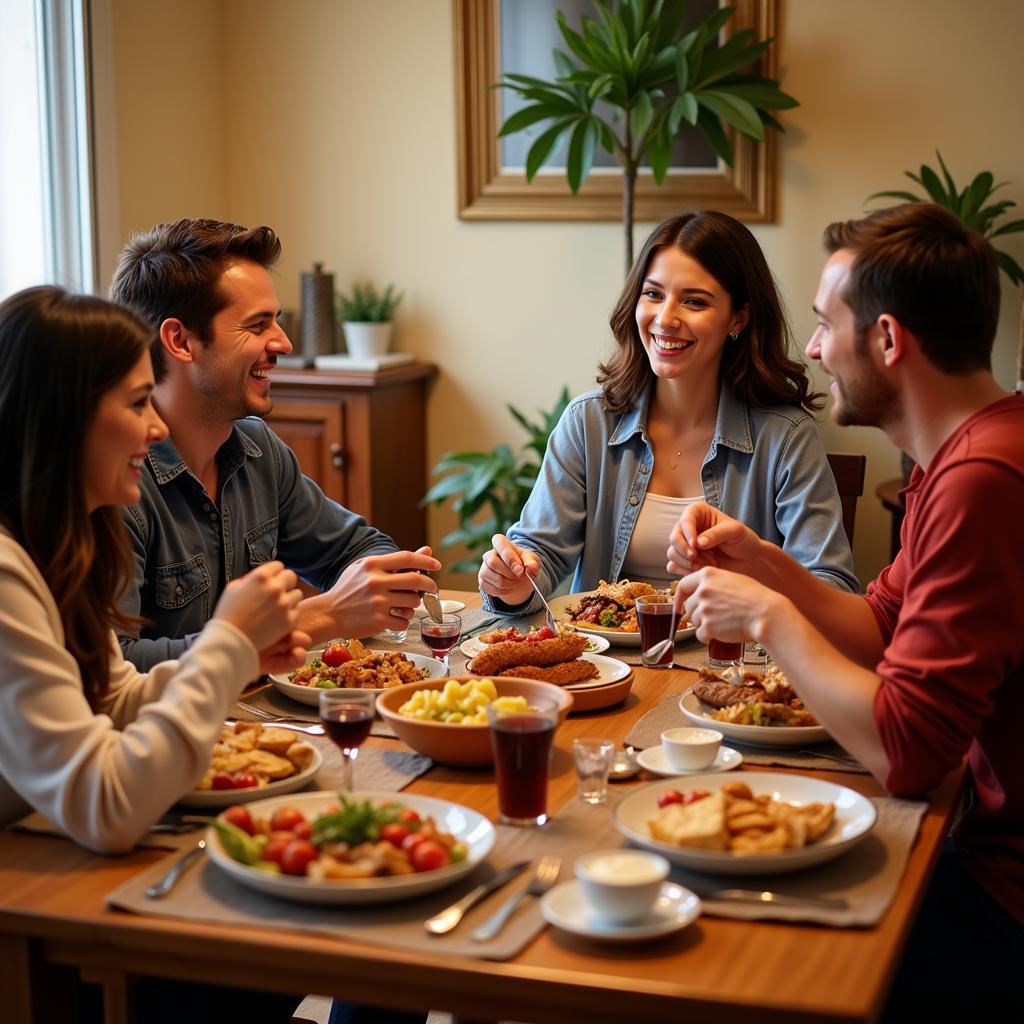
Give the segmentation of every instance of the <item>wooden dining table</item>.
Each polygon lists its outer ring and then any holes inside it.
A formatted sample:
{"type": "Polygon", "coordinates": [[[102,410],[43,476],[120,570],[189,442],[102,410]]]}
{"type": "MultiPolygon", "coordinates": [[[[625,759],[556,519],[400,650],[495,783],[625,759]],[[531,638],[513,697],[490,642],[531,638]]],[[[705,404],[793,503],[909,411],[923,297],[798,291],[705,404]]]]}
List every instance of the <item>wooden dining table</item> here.
{"type": "MultiPolygon", "coordinates": [[[[703,917],[689,927],[657,942],[626,946],[602,945],[547,927],[518,956],[503,962],[436,955],[427,942],[416,952],[314,934],[136,915],[105,908],[105,896],[168,853],[141,847],[121,857],[98,856],[61,837],[7,831],[0,834],[0,990],[10,1024],[75,1019],[70,1005],[78,978],[102,986],[107,1024],[133,1020],[133,980],[143,975],[302,994],[311,992],[406,1010],[445,1009],[465,1020],[507,1020],[553,1024],[582,1020],[726,1022],[759,1021],[870,1021],[876,1018],[949,825],[962,778],[956,774],[932,795],[896,897],[877,927],[849,928],[703,917]]],[[[639,718],[667,694],[684,691],[695,677],[687,670],[658,671],[635,666],[632,692],[622,705],[569,718],[558,730],[548,806],[555,812],[577,796],[571,757],[572,739],[597,733],[621,743],[639,718]]],[[[455,801],[496,817],[496,791],[487,773],[434,766],[404,791],[455,801]]],[[[809,772],[873,797],[884,790],[865,773],[809,772]]],[[[477,594],[445,593],[476,606],[477,594]]],[[[370,737],[368,745],[397,745],[398,740],[370,737]]]]}

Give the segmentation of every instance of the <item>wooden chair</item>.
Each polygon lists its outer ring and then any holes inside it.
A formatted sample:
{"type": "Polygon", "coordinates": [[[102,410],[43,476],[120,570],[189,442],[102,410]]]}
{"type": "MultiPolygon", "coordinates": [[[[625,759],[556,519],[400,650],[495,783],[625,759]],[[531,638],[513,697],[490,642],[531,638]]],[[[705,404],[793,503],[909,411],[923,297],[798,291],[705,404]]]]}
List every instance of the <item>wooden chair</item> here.
{"type": "Polygon", "coordinates": [[[863,494],[866,466],[866,456],[854,454],[836,453],[827,453],[827,458],[834,477],[841,502],[843,526],[848,538],[849,544],[853,545],[855,518],[858,498],[863,494]]]}

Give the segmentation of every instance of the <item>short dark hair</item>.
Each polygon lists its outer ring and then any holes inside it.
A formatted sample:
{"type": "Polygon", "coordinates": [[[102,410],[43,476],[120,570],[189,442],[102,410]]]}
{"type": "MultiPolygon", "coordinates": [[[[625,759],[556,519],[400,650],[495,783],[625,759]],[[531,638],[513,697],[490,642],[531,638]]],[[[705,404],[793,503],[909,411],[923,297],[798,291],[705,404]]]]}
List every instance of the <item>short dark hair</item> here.
{"type": "Polygon", "coordinates": [[[752,406],[787,404],[815,409],[824,396],[810,392],[810,382],[803,363],[789,357],[791,338],[778,290],[758,242],[747,227],[726,214],[717,211],[682,212],[665,219],[651,232],[635,261],[609,322],[619,348],[607,363],[599,365],[598,382],[603,386],[605,406],[612,412],[621,412],[635,404],[653,383],[654,377],[636,325],[636,310],[651,263],[660,250],[674,245],[700,263],[729,294],[734,311],[748,306],[748,321],[738,339],[727,339],[721,362],[721,377],[729,390],[752,406]]]}
{"type": "Polygon", "coordinates": [[[883,314],[889,313],[916,335],[926,359],[943,372],[955,375],[991,368],[991,352],[998,324],[1000,293],[997,261],[993,248],[981,234],[964,226],[952,212],[932,203],[907,203],[875,212],[862,219],[831,223],[824,232],[824,245],[831,254],[846,248],[855,254],[842,298],[853,309],[857,330],[863,332],[883,314]]]}
{"type": "Polygon", "coordinates": [[[0,435],[0,519],[32,559],[53,595],[64,630],[66,647],[78,663],[88,701],[95,709],[109,686],[110,630],[138,628],[138,620],[119,611],[116,603],[131,575],[134,562],[119,508],[104,506],[89,513],[85,488],[85,439],[103,397],[145,357],[152,334],[130,311],[101,298],[71,294],[58,287],[44,286],[22,290],[0,303],[0,435]]]}
{"type": "Polygon", "coordinates": [[[215,315],[227,305],[227,299],[217,286],[222,274],[233,261],[248,260],[268,269],[280,258],[281,244],[276,234],[267,226],[249,228],[210,219],[183,219],[174,223],[158,225],[149,231],[133,235],[119,255],[109,293],[111,299],[132,309],[155,332],[151,348],[155,377],[158,382],[166,375],[165,356],[158,336],[161,323],[171,317],[180,320],[204,342],[209,342],[211,323],[215,315]]]}

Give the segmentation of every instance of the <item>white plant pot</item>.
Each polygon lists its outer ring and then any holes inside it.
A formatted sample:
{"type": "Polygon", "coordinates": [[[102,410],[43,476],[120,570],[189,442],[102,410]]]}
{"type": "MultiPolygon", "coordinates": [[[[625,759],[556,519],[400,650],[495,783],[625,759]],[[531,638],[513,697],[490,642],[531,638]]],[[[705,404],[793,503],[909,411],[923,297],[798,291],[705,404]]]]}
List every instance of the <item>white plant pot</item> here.
{"type": "Polygon", "coordinates": [[[348,352],[351,356],[361,358],[384,355],[388,351],[392,326],[392,322],[351,322],[346,321],[343,325],[345,338],[348,352]]]}

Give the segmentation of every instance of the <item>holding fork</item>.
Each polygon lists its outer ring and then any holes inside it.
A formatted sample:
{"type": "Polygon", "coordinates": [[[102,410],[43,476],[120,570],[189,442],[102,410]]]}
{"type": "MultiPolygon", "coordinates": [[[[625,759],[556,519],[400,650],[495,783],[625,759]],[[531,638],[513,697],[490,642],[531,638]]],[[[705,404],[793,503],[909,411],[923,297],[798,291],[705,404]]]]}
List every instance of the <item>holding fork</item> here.
{"type": "Polygon", "coordinates": [[[557,634],[554,618],[534,579],[541,570],[541,560],[533,550],[516,546],[502,534],[492,536],[492,549],[485,554],[478,575],[478,584],[482,593],[496,597],[510,606],[521,605],[530,599],[532,590],[537,593],[546,611],[546,620],[549,627],[557,634]]]}

